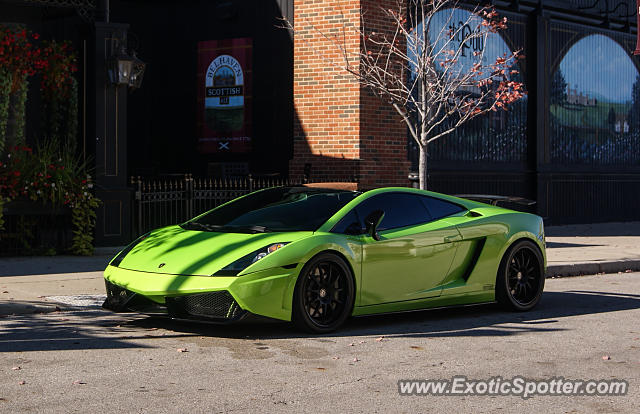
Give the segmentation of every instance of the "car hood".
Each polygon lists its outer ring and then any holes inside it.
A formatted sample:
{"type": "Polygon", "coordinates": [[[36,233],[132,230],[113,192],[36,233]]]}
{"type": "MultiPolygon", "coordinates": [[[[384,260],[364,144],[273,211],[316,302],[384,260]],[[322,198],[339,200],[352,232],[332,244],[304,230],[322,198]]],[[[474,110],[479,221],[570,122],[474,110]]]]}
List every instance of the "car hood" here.
{"type": "Polygon", "coordinates": [[[152,232],[126,255],[118,267],[126,269],[154,273],[184,275],[196,275],[209,276],[244,256],[274,243],[280,243],[293,242],[312,235],[312,232],[280,232],[251,234],[241,233],[228,233],[186,230],[178,226],[170,226],[152,232]]]}

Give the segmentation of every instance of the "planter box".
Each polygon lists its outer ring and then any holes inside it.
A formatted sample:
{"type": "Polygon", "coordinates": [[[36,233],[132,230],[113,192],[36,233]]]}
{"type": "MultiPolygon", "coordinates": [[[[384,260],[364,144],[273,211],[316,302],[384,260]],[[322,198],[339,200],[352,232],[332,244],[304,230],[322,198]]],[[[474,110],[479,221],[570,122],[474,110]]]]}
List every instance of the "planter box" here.
{"type": "Polygon", "coordinates": [[[0,233],[0,256],[13,256],[63,253],[69,249],[72,239],[71,209],[65,206],[54,206],[28,200],[15,200],[3,205],[4,228],[0,233]]]}
{"type": "Polygon", "coordinates": [[[40,202],[28,200],[22,200],[18,199],[4,204],[3,209],[3,216],[20,215],[25,216],[40,215],[38,216],[55,215],[71,215],[71,208],[64,206],[53,206],[50,204],[44,204],[40,202]]]}

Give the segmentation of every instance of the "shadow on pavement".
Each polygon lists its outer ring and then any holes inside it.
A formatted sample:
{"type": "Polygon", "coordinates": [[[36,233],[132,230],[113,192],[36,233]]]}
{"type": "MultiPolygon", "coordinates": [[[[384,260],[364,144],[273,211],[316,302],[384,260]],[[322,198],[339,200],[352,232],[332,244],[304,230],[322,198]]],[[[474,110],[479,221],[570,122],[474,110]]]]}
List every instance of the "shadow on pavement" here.
{"type": "Polygon", "coordinates": [[[0,258],[0,277],[7,276],[62,274],[104,271],[113,256],[66,256],[44,257],[39,256],[37,257],[26,257],[0,258]]]}
{"type": "Polygon", "coordinates": [[[291,324],[277,321],[246,322],[233,325],[210,325],[179,322],[157,317],[145,317],[138,314],[115,314],[95,309],[80,309],[71,311],[0,317],[0,353],[57,350],[76,350],[134,348],[152,348],[156,339],[200,337],[245,339],[253,340],[305,338],[320,340],[324,337],[358,337],[371,336],[427,338],[432,337],[505,337],[526,333],[544,333],[568,329],[555,327],[559,319],[571,316],[595,314],[640,308],[640,295],[608,293],[593,291],[568,291],[564,292],[546,292],[539,306],[532,311],[525,313],[516,313],[501,310],[497,305],[492,304],[353,318],[340,331],[326,335],[311,335],[298,332],[291,324]],[[154,330],[163,330],[163,335],[150,335],[154,330]]]}
{"type": "Polygon", "coordinates": [[[7,352],[45,351],[59,350],[133,348],[145,348],[149,346],[126,341],[126,339],[135,339],[135,335],[125,336],[128,332],[124,331],[125,335],[116,335],[122,332],[118,329],[115,336],[111,331],[118,322],[113,320],[112,315],[94,310],[79,310],[70,312],[33,313],[28,315],[4,316],[0,319],[0,353],[7,352]]]}
{"type": "Polygon", "coordinates": [[[561,248],[582,247],[597,247],[602,246],[604,245],[592,244],[587,244],[571,243],[555,242],[551,242],[547,241],[546,243],[546,247],[547,249],[552,248],[561,248]]]}
{"type": "Polygon", "coordinates": [[[131,321],[127,325],[145,328],[161,328],[191,335],[216,337],[254,339],[311,338],[328,337],[363,336],[420,337],[489,336],[503,337],[529,332],[537,332],[541,333],[560,330],[554,326],[558,318],[580,315],[594,314],[640,308],[640,295],[628,295],[586,291],[570,291],[566,292],[545,292],[541,302],[534,310],[524,313],[509,312],[501,309],[495,304],[490,304],[451,308],[352,318],[339,332],[319,336],[303,334],[295,330],[290,323],[271,321],[260,323],[242,323],[234,325],[206,325],[171,321],[166,319],[149,317],[131,321]]]}

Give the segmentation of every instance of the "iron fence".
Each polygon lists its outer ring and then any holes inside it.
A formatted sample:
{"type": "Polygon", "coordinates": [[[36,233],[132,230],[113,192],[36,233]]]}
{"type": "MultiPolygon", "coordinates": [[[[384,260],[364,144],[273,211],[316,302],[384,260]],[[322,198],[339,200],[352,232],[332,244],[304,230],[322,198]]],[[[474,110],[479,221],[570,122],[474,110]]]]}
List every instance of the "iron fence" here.
{"type": "MultiPolygon", "coordinates": [[[[302,182],[279,178],[257,178],[251,177],[218,179],[193,177],[190,173],[178,176],[150,179],[139,177],[131,177],[131,183],[135,190],[134,195],[134,220],[133,231],[140,235],[159,227],[180,223],[233,199],[253,191],[276,186],[293,185],[298,185],[302,182]]],[[[351,180],[340,180],[346,182],[351,180]]]]}

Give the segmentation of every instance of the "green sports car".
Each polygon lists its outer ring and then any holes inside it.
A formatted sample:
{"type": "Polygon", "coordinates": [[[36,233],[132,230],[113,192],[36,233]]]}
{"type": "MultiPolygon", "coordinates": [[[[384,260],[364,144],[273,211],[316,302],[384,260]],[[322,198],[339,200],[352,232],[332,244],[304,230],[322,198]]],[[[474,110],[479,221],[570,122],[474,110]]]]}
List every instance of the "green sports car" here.
{"type": "Polygon", "coordinates": [[[528,311],[539,302],[543,290],[546,261],[543,221],[539,216],[437,193],[409,188],[384,188],[363,192],[339,189],[298,186],[271,188],[254,192],[231,201],[182,224],[157,229],[140,237],[119,253],[110,263],[104,273],[107,291],[104,307],[116,311],[159,312],[173,318],[217,322],[233,322],[251,314],[293,322],[304,330],[319,333],[335,330],[351,316],[376,314],[455,305],[496,302],[516,311],[528,311]]]}

